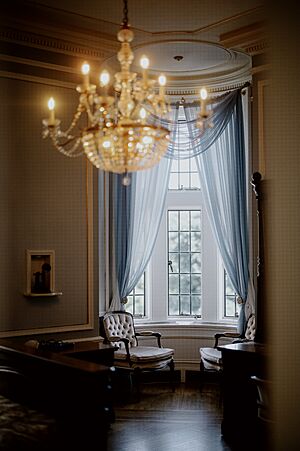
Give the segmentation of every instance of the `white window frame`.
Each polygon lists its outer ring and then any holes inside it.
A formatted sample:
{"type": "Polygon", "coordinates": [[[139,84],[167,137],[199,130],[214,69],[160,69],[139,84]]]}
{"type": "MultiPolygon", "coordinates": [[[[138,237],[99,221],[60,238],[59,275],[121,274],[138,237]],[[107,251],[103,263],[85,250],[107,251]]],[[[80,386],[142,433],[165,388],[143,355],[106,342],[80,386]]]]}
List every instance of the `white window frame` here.
{"type": "Polygon", "coordinates": [[[218,322],[235,323],[237,319],[231,318],[224,318],[222,305],[224,305],[223,290],[219,283],[220,277],[220,258],[210,225],[209,220],[202,198],[201,191],[180,190],[176,192],[172,190],[168,192],[166,205],[156,243],[150,263],[147,269],[146,279],[148,282],[147,290],[145,299],[147,316],[144,320],[159,322],[181,322],[194,316],[168,316],[168,241],[167,218],[168,210],[201,210],[202,225],[202,318],[196,321],[213,323],[218,322]]]}

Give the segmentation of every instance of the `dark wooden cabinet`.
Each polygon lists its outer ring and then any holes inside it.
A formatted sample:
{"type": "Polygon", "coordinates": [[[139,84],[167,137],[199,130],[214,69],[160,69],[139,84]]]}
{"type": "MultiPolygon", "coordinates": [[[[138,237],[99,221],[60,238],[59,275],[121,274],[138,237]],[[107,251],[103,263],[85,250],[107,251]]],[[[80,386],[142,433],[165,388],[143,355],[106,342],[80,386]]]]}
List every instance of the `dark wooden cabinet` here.
{"type": "Polygon", "coordinates": [[[250,448],[259,442],[257,423],[257,390],[255,385],[251,380],[251,376],[266,377],[267,351],[264,345],[253,342],[248,342],[221,346],[217,348],[222,352],[223,368],[223,410],[222,433],[225,439],[231,442],[235,442],[244,447],[240,449],[248,449],[247,444],[250,448]]]}

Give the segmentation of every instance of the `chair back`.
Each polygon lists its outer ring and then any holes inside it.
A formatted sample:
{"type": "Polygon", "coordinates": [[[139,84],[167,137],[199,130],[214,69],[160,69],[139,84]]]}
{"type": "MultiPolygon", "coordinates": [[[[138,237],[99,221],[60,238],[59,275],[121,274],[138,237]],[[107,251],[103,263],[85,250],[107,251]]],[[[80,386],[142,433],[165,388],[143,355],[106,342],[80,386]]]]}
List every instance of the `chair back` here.
{"type": "Polygon", "coordinates": [[[255,320],[255,315],[253,314],[251,314],[248,319],[245,333],[245,338],[248,340],[254,340],[255,338],[256,327],[255,320]]]}
{"type": "MultiPolygon", "coordinates": [[[[115,337],[127,338],[131,347],[137,346],[137,340],[135,336],[135,331],[133,317],[131,313],[122,311],[113,311],[105,314],[103,318],[103,325],[106,337],[108,339],[115,337]]],[[[121,341],[117,343],[123,347],[125,346],[121,341]]]]}

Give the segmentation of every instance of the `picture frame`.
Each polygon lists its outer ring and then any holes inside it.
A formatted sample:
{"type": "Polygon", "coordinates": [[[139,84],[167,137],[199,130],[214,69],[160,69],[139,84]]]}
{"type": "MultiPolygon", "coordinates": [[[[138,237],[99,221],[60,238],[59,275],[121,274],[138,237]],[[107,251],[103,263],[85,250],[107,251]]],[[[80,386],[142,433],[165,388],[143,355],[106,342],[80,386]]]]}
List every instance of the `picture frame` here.
{"type": "Polygon", "coordinates": [[[31,296],[49,296],[58,295],[55,291],[55,250],[36,250],[26,249],[27,282],[26,289],[26,295],[31,296]]]}

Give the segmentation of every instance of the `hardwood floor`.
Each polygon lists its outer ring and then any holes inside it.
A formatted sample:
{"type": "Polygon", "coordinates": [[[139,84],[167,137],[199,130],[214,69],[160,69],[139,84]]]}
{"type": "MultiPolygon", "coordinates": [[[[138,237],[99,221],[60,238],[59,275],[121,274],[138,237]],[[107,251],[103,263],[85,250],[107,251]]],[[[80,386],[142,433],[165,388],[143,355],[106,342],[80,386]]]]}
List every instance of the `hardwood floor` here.
{"type": "Polygon", "coordinates": [[[183,384],[177,383],[175,394],[171,390],[168,383],[147,383],[141,384],[141,393],[139,401],[130,399],[115,402],[116,419],[109,430],[107,451],[175,451],[179,450],[190,451],[228,451],[233,449],[223,441],[221,434],[221,427],[222,413],[220,403],[219,385],[215,383],[205,383],[200,390],[199,383],[190,381],[183,384]]]}

